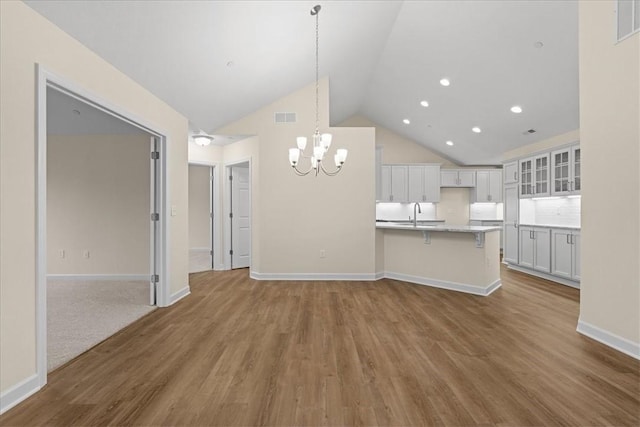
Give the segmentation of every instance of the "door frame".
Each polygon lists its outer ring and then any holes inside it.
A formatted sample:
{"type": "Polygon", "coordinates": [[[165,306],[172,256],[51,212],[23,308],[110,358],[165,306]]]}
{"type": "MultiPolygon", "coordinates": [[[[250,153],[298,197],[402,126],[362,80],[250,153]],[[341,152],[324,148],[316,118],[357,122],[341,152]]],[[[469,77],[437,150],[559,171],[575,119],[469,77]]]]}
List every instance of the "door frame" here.
{"type": "Polygon", "coordinates": [[[221,168],[218,162],[194,161],[189,161],[187,165],[201,166],[210,168],[210,209],[214,216],[210,221],[210,247],[213,252],[212,263],[212,269],[217,271],[224,270],[224,261],[221,255],[220,222],[220,203],[219,188],[221,168]]]}
{"type": "Polygon", "coordinates": [[[253,231],[253,214],[252,195],[253,191],[252,178],[253,178],[251,157],[249,157],[224,164],[224,187],[223,191],[224,203],[223,221],[224,227],[224,270],[231,270],[232,266],[232,260],[229,252],[232,247],[231,234],[231,223],[230,219],[231,207],[231,184],[230,175],[232,167],[242,164],[248,164],[249,174],[249,207],[251,214],[251,232],[249,237],[250,255],[250,261],[249,270],[252,271],[253,259],[253,241],[252,237],[253,231]]]}
{"type": "Polygon", "coordinates": [[[158,233],[151,237],[151,243],[155,244],[158,269],[155,273],[160,276],[157,284],[156,305],[161,308],[170,305],[169,278],[169,253],[168,249],[169,223],[168,219],[170,212],[168,205],[169,195],[169,178],[167,173],[168,155],[167,147],[169,143],[168,133],[154,124],[143,119],[95,94],[78,84],[49,70],[41,64],[36,64],[36,109],[35,113],[36,131],[36,220],[35,224],[36,244],[36,284],[35,288],[36,298],[35,322],[36,330],[36,373],[40,387],[47,383],[47,302],[46,294],[47,276],[47,155],[47,88],[52,88],[143,130],[158,140],[158,149],[160,156],[158,164],[158,180],[155,192],[159,209],[158,233]]]}

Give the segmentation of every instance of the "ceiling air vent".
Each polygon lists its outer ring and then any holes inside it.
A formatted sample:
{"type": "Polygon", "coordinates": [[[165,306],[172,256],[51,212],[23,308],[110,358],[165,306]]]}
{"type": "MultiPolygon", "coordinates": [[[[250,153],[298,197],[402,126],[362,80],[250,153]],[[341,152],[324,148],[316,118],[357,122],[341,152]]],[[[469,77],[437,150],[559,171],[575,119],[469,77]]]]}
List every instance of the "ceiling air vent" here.
{"type": "Polygon", "coordinates": [[[530,129],[523,132],[523,135],[526,135],[536,133],[536,130],[534,129],[530,129]]]}
{"type": "Polygon", "coordinates": [[[277,123],[294,123],[297,121],[296,114],[295,112],[278,112],[274,113],[274,122],[277,123]]]}

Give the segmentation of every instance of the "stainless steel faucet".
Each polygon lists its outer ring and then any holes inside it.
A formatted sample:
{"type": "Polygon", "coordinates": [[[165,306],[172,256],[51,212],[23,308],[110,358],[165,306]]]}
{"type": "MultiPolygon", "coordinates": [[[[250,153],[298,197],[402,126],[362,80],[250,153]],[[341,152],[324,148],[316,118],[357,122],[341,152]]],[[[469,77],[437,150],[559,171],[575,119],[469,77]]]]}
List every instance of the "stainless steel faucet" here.
{"type": "Polygon", "coordinates": [[[416,203],[415,202],[413,211],[414,215],[413,226],[416,227],[417,227],[417,218],[416,209],[417,207],[418,213],[421,213],[421,208],[419,203],[416,203]]]}

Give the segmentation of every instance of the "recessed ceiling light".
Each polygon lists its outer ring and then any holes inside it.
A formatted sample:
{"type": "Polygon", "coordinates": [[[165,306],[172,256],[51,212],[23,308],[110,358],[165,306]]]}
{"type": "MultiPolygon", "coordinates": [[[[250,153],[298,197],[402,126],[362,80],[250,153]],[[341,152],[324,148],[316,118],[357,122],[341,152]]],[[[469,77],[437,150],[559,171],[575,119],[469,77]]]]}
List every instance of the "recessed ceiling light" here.
{"type": "Polygon", "coordinates": [[[420,105],[424,107],[428,107],[429,105],[428,101],[424,100],[423,99],[420,103],[420,105]]]}
{"type": "Polygon", "coordinates": [[[451,146],[452,146],[455,144],[451,141],[446,141],[446,145],[451,146]]]}
{"type": "Polygon", "coordinates": [[[511,112],[518,114],[522,112],[523,111],[521,107],[516,105],[516,106],[511,107],[511,112]]]}
{"type": "Polygon", "coordinates": [[[476,127],[478,126],[474,127],[473,126],[472,131],[475,133],[481,133],[482,130],[478,127],[476,127]]]}
{"type": "Polygon", "coordinates": [[[442,78],[440,81],[440,84],[443,86],[449,86],[450,84],[450,80],[446,78],[442,78]]]}
{"type": "Polygon", "coordinates": [[[406,124],[410,124],[410,120],[408,119],[403,119],[403,123],[406,124]]]}
{"type": "Polygon", "coordinates": [[[537,48],[542,48],[544,46],[543,42],[539,41],[538,41],[534,43],[534,47],[537,48]]]}

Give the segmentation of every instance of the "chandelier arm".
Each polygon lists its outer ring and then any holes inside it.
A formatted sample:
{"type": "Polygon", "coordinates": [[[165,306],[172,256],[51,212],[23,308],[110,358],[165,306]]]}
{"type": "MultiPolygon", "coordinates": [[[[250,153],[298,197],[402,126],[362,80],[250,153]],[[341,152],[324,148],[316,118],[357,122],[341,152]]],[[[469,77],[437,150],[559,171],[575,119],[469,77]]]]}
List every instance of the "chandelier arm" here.
{"type": "Polygon", "coordinates": [[[320,166],[320,167],[325,174],[329,176],[334,176],[338,174],[342,170],[342,166],[338,167],[336,171],[330,172],[326,170],[321,161],[320,166]]]}
{"type": "Polygon", "coordinates": [[[298,169],[297,166],[292,166],[293,169],[296,174],[300,176],[305,176],[309,174],[314,168],[311,165],[310,168],[305,172],[304,172],[298,169]]]}

